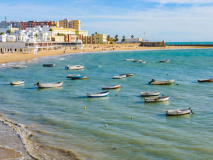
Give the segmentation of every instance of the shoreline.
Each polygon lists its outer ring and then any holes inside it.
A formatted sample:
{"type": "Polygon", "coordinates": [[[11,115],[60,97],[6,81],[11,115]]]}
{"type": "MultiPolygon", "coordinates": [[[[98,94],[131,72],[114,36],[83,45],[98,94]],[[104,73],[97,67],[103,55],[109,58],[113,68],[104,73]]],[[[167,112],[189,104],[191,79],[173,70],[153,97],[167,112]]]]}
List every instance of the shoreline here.
{"type": "Polygon", "coordinates": [[[68,48],[69,49],[61,48],[63,49],[53,50],[49,50],[39,51],[38,54],[35,55],[31,53],[27,54],[19,53],[10,53],[0,54],[0,64],[9,63],[15,62],[26,63],[31,60],[42,57],[47,57],[52,56],[72,54],[91,53],[97,52],[122,51],[131,51],[150,50],[161,50],[180,49],[208,49],[213,48],[213,47],[199,46],[175,46],[155,47],[140,47],[139,44],[92,44],[88,45],[85,45],[84,49],[80,49],[76,50],[68,48]]]}

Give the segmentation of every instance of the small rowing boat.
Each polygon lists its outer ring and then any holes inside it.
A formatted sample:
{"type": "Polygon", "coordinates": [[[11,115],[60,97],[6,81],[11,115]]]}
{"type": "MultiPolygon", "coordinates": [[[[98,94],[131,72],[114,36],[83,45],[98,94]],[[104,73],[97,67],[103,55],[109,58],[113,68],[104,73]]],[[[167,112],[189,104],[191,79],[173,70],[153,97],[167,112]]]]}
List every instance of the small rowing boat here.
{"type": "Polygon", "coordinates": [[[37,85],[39,89],[40,88],[51,88],[62,87],[63,81],[62,82],[52,83],[48,83],[42,84],[38,82],[35,84],[33,85],[37,85]]]}
{"type": "Polygon", "coordinates": [[[141,58],[140,60],[133,60],[133,62],[142,62],[141,58]]]}
{"type": "Polygon", "coordinates": [[[169,63],[171,61],[169,60],[161,60],[158,62],[163,63],[169,63]]]}
{"type": "Polygon", "coordinates": [[[144,63],[145,65],[146,61],[143,61],[138,63],[144,63]]]}
{"type": "Polygon", "coordinates": [[[158,81],[155,81],[153,78],[149,83],[149,84],[156,85],[170,85],[175,81],[173,80],[158,81]]]}
{"type": "Polygon", "coordinates": [[[159,92],[140,92],[141,97],[146,97],[153,96],[157,96],[161,93],[159,92]]]}
{"type": "Polygon", "coordinates": [[[126,75],[121,75],[117,76],[113,76],[113,79],[121,79],[126,78],[126,75]]]}
{"type": "Polygon", "coordinates": [[[102,90],[117,89],[120,88],[121,85],[120,84],[118,85],[106,86],[102,87],[102,90]]]}
{"type": "Polygon", "coordinates": [[[15,65],[17,66],[12,66],[13,69],[22,69],[27,68],[27,66],[19,65],[15,65]]]}
{"type": "Polygon", "coordinates": [[[84,68],[84,65],[75,65],[71,66],[67,65],[65,68],[65,69],[70,70],[79,70],[84,68]]]}
{"type": "Polygon", "coordinates": [[[109,95],[109,91],[104,91],[106,92],[94,93],[87,93],[87,97],[92,98],[105,97],[108,95],[109,95]]]}
{"type": "Polygon", "coordinates": [[[55,67],[55,64],[43,64],[44,67],[55,67]]]}
{"type": "Polygon", "coordinates": [[[130,74],[119,74],[119,76],[127,75],[125,76],[127,77],[133,76],[133,73],[128,73],[130,74]]]}
{"type": "Polygon", "coordinates": [[[197,81],[199,82],[213,82],[213,78],[209,78],[211,79],[201,79],[197,81]]]}
{"type": "Polygon", "coordinates": [[[161,102],[168,101],[169,100],[169,96],[164,96],[166,97],[154,97],[144,98],[144,99],[146,103],[153,102],[161,102]]]}
{"type": "Polygon", "coordinates": [[[124,61],[134,61],[134,59],[124,59],[124,61]]]}
{"type": "Polygon", "coordinates": [[[191,109],[191,108],[187,109],[183,109],[169,110],[166,111],[166,115],[171,116],[178,116],[188,114],[190,114],[190,112],[194,114],[192,110],[191,109]]]}
{"type": "Polygon", "coordinates": [[[87,79],[87,76],[79,75],[75,76],[71,76],[71,78],[70,76],[71,80],[82,80],[87,79]]]}
{"type": "Polygon", "coordinates": [[[81,76],[81,74],[70,74],[65,77],[70,78],[74,76],[81,76]]]}
{"type": "Polygon", "coordinates": [[[20,81],[10,82],[11,85],[19,85],[24,84],[25,80],[20,81]]]}

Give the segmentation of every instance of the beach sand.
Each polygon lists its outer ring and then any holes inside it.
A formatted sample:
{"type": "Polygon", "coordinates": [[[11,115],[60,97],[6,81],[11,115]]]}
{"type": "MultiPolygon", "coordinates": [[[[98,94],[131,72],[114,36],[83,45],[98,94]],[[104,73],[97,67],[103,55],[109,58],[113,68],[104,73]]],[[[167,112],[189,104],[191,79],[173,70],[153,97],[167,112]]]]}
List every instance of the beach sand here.
{"type": "Polygon", "coordinates": [[[32,53],[27,54],[21,53],[8,53],[0,54],[0,64],[3,63],[15,62],[20,61],[27,61],[36,58],[50,56],[67,54],[68,53],[72,53],[91,52],[113,51],[126,50],[143,50],[162,49],[184,49],[205,48],[209,48],[211,47],[199,46],[176,46],[156,47],[140,47],[138,43],[134,44],[90,44],[84,45],[84,49],[73,50],[75,49],[69,47],[56,50],[46,50],[40,51],[35,55],[32,53]]]}

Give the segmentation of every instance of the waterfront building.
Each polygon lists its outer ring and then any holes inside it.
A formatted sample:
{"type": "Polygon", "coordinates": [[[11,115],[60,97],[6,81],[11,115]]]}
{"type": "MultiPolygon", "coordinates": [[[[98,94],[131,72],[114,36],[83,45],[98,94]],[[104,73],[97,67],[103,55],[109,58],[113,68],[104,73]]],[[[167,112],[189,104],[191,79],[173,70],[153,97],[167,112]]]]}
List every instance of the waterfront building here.
{"type": "Polygon", "coordinates": [[[30,21],[26,22],[22,22],[21,25],[22,26],[21,29],[24,30],[27,28],[33,28],[37,26],[44,27],[42,26],[56,27],[57,25],[58,24],[54,21],[40,21],[42,22],[36,21],[30,21]]]}
{"type": "Polygon", "coordinates": [[[79,31],[81,30],[81,24],[80,20],[72,20],[72,28],[79,31]]]}
{"type": "Polygon", "coordinates": [[[75,30],[75,34],[78,35],[88,36],[88,31],[83,31],[75,30]]]}
{"type": "Polygon", "coordinates": [[[140,43],[144,40],[141,38],[124,38],[126,39],[122,42],[125,43],[140,43]]]}
{"type": "Polygon", "coordinates": [[[6,18],[5,21],[1,21],[0,24],[0,28],[9,28],[7,27],[11,26],[11,28],[16,28],[21,29],[22,27],[22,25],[21,25],[23,21],[6,21],[6,18]]]}
{"type": "Polygon", "coordinates": [[[107,35],[105,34],[95,34],[94,37],[94,44],[107,44],[107,35]]]}
{"type": "MultiPolygon", "coordinates": [[[[63,19],[65,20],[59,20],[59,27],[64,28],[70,28],[70,21],[67,19],[63,19]]],[[[72,27],[71,26],[71,28],[72,28],[72,27]]]]}

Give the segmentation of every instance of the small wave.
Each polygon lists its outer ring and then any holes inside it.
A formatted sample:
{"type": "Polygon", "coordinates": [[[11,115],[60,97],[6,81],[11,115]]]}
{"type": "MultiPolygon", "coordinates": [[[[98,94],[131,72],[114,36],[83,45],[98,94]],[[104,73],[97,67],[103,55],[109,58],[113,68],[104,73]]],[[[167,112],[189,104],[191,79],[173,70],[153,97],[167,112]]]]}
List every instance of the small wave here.
{"type": "Polygon", "coordinates": [[[20,137],[23,144],[27,151],[28,151],[29,155],[36,159],[42,160],[47,159],[64,159],[79,160],[78,156],[74,153],[71,151],[66,150],[64,149],[56,148],[51,146],[47,146],[41,145],[35,142],[32,138],[33,134],[27,128],[29,127],[23,126],[25,125],[15,123],[6,117],[1,114],[0,115],[0,121],[7,125],[11,128],[15,130],[18,136],[20,137]]]}

